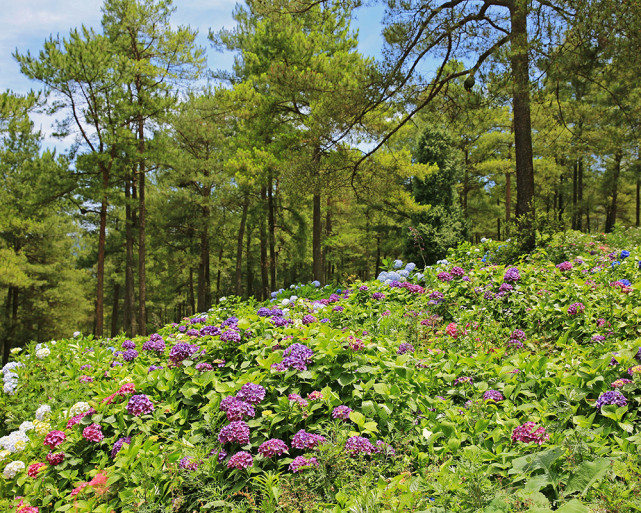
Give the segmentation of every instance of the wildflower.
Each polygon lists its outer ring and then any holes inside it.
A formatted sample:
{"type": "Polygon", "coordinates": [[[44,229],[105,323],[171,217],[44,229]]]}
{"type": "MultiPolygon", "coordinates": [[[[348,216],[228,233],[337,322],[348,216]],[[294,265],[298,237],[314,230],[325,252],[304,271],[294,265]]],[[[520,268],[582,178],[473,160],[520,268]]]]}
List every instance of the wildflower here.
{"type": "Polygon", "coordinates": [[[346,443],[345,448],[349,455],[353,457],[362,454],[366,454],[370,455],[374,452],[374,448],[371,443],[368,439],[360,436],[353,436],[348,439],[346,443]]]}
{"type": "Polygon", "coordinates": [[[102,426],[98,424],[94,423],[84,428],[83,433],[82,432],[84,438],[92,442],[100,442],[104,439],[104,435],[102,433],[102,426]]]}
{"type": "Polygon", "coordinates": [[[127,411],[131,414],[135,416],[139,416],[144,414],[148,414],[154,411],[154,406],[148,397],[144,394],[134,395],[130,398],[126,407],[127,411]]]}
{"type": "Polygon", "coordinates": [[[280,456],[284,453],[288,451],[288,447],[282,440],[278,439],[271,439],[266,441],[261,444],[258,450],[259,454],[267,458],[270,458],[274,456],[280,456]]]}
{"type": "Polygon", "coordinates": [[[227,464],[227,468],[245,469],[253,466],[253,459],[249,452],[242,451],[233,455],[229,460],[227,464]]]}
{"type": "Polygon", "coordinates": [[[537,428],[535,422],[526,422],[526,423],[518,427],[513,430],[512,439],[513,442],[520,441],[525,443],[534,442],[538,443],[540,445],[549,439],[549,434],[545,433],[545,429],[542,427],[537,428]]]}
{"type": "Polygon", "coordinates": [[[585,310],[585,306],[582,303],[578,302],[572,304],[568,307],[567,312],[570,315],[576,315],[583,312],[585,310]]]}
{"type": "Polygon", "coordinates": [[[292,447],[299,449],[311,449],[325,442],[325,438],[323,436],[306,432],[304,429],[300,429],[292,438],[292,442],[291,443],[292,447]]]}
{"type": "Polygon", "coordinates": [[[335,407],[332,413],[332,418],[334,419],[349,420],[349,416],[350,414],[353,410],[347,406],[343,405],[342,405],[335,407]]]}
{"type": "Polygon", "coordinates": [[[250,433],[248,425],[243,421],[233,421],[228,425],[223,427],[220,431],[218,438],[219,443],[223,444],[230,443],[238,443],[241,445],[245,445],[249,443],[249,437],[250,433]]]}
{"type": "Polygon", "coordinates": [[[317,459],[314,457],[309,458],[309,459],[302,456],[297,456],[292,462],[289,467],[289,470],[294,473],[296,473],[300,471],[310,467],[319,465],[317,459]]]}
{"type": "Polygon", "coordinates": [[[66,436],[64,432],[57,430],[53,430],[46,435],[44,439],[44,445],[48,446],[52,449],[63,443],[66,439],[66,436]]]}

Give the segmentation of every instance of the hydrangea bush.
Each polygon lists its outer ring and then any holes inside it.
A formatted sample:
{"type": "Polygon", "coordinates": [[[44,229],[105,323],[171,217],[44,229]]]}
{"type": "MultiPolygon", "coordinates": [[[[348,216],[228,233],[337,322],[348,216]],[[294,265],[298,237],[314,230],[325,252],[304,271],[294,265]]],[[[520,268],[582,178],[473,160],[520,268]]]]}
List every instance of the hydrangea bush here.
{"type": "Polygon", "coordinates": [[[431,269],[391,259],[377,279],[336,288],[313,283],[280,289],[265,303],[227,299],[214,309],[165,327],[150,336],[98,340],[79,334],[57,342],[23,348],[2,370],[0,458],[0,510],[41,512],[191,511],[428,511],[432,513],[455,511],[507,512],[518,511],[636,511],[640,508],[639,449],[641,445],[641,343],[638,338],[641,271],[638,263],[641,251],[578,235],[570,245],[533,254],[516,265],[495,265],[492,259],[501,252],[492,240],[477,248],[465,244],[431,269]]]}

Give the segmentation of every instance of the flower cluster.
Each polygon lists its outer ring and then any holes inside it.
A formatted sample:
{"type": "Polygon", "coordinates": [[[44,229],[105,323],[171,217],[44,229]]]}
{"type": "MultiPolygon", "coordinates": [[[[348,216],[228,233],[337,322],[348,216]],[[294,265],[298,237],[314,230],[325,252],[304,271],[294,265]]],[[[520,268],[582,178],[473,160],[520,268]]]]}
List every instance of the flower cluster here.
{"type": "Polygon", "coordinates": [[[145,351],[153,351],[159,353],[163,353],[166,346],[163,337],[156,333],[150,336],[149,340],[143,343],[142,350],[145,351]]]}
{"type": "Polygon", "coordinates": [[[198,352],[200,348],[196,345],[180,342],[174,345],[170,351],[169,358],[172,363],[176,365],[179,364],[184,360],[188,359],[198,352]]]}
{"type": "Polygon", "coordinates": [[[184,457],[180,460],[179,464],[179,468],[191,471],[194,471],[198,469],[199,463],[192,458],[190,457],[184,457]]]}
{"type": "Polygon", "coordinates": [[[293,448],[302,449],[312,449],[325,442],[325,438],[323,436],[306,432],[305,430],[301,429],[293,436],[291,444],[293,448]]]}
{"type": "Polygon", "coordinates": [[[601,409],[603,406],[608,405],[627,406],[627,399],[619,390],[613,390],[602,393],[597,400],[595,406],[597,409],[601,409]]]}
{"type": "Polygon", "coordinates": [[[220,340],[224,342],[233,343],[241,343],[242,338],[239,332],[232,328],[231,328],[224,331],[220,336],[220,340]]]}
{"type": "Polygon", "coordinates": [[[281,364],[273,364],[277,370],[284,370],[291,368],[302,371],[307,370],[307,365],[311,362],[311,358],[314,352],[308,347],[299,343],[294,343],[286,349],[283,354],[283,359],[281,364]]]}
{"type": "Polygon", "coordinates": [[[633,380],[622,378],[623,379],[618,379],[611,383],[611,387],[616,388],[620,388],[628,384],[633,382],[633,380]]]}
{"type": "Polygon", "coordinates": [[[124,438],[119,438],[114,444],[111,451],[111,458],[114,459],[121,449],[124,444],[130,444],[131,442],[131,437],[122,437],[124,438]]]}
{"type": "Polygon", "coordinates": [[[66,440],[66,436],[64,432],[57,430],[53,430],[46,435],[44,439],[44,445],[49,447],[53,449],[64,442],[66,440]]]}
{"type": "Polygon", "coordinates": [[[259,385],[251,383],[245,383],[241,388],[236,397],[241,400],[253,405],[257,404],[263,401],[266,393],[265,388],[259,385]]]}
{"type": "Polygon", "coordinates": [[[221,410],[226,412],[227,421],[238,421],[242,420],[246,417],[255,417],[255,411],[252,405],[234,396],[229,396],[221,401],[220,408],[221,410]]]}
{"type": "Polygon", "coordinates": [[[219,443],[223,444],[230,443],[237,443],[241,445],[245,445],[249,443],[249,439],[250,433],[248,425],[243,421],[233,421],[228,425],[223,427],[220,431],[218,438],[219,443]]]}
{"type": "Polygon", "coordinates": [[[242,470],[253,466],[253,459],[250,453],[242,451],[235,454],[231,457],[227,463],[227,467],[242,470]]]}
{"type": "Polygon", "coordinates": [[[289,394],[287,399],[291,402],[293,402],[302,407],[304,407],[308,405],[308,401],[302,398],[300,395],[296,394],[289,394]]]}
{"type": "Polygon", "coordinates": [[[307,458],[303,456],[297,456],[292,462],[289,466],[289,470],[294,473],[296,473],[302,470],[309,468],[313,466],[319,466],[317,459],[315,457],[307,458]]]}
{"type": "Polygon", "coordinates": [[[526,443],[535,442],[540,445],[549,439],[549,434],[545,433],[545,428],[536,426],[535,422],[526,422],[526,423],[514,429],[512,435],[512,442],[520,441],[526,443]]]}
{"type": "Polygon", "coordinates": [[[401,343],[397,351],[397,355],[402,355],[408,353],[408,352],[413,353],[415,350],[413,345],[409,343],[405,342],[401,343]]]}
{"type": "Polygon", "coordinates": [[[7,479],[12,479],[20,472],[26,468],[25,463],[19,460],[11,462],[7,464],[3,472],[3,476],[7,479]]]}
{"type": "Polygon", "coordinates": [[[128,339],[123,342],[121,347],[125,350],[134,349],[136,348],[136,344],[131,340],[128,340],[128,339]]]}
{"type": "Polygon", "coordinates": [[[261,444],[258,450],[259,454],[267,458],[270,458],[274,456],[280,456],[284,453],[288,451],[288,447],[282,440],[278,439],[271,439],[266,441],[261,444]]]}
{"type": "Polygon", "coordinates": [[[102,431],[102,426],[98,424],[94,423],[86,427],[85,427],[82,434],[85,439],[92,442],[101,442],[104,438],[102,431]]]}
{"type": "Polygon", "coordinates": [[[514,283],[520,280],[520,274],[518,268],[513,267],[506,270],[503,278],[504,282],[514,283]]]}
{"type": "Polygon", "coordinates": [[[38,474],[42,469],[46,467],[46,464],[42,462],[38,462],[33,464],[28,467],[28,471],[27,472],[28,476],[33,478],[37,478],[38,474]]]}
{"type": "Polygon", "coordinates": [[[335,407],[332,413],[332,418],[337,419],[345,420],[349,420],[349,416],[350,414],[353,410],[347,406],[343,405],[342,405],[335,407]]]}
{"type": "Polygon", "coordinates": [[[573,267],[572,263],[568,261],[565,261],[561,263],[556,265],[556,267],[562,271],[568,271],[572,269],[573,267]]]}
{"type": "Polygon", "coordinates": [[[359,436],[352,436],[346,441],[345,448],[349,455],[352,457],[356,456],[360,454],[365,454],[370,455],[374,452],[374,448],[370,441],[366,438],[359,436]]]}
{"type": "Polygon", "coordinates": [[[46,457],[47,462],[52,466],[56,466],[60,464],[64,460],[64,456],[65,456],[63,452],[55,453],[49,452],[46,457]]]}
{"type": "Polygon", "coordinates": [[[572,304],[568,307],[567,312],[570,315],[576,315],[583,312],[585,310],[585,306],[581,302],[577,302],[572,304]]]}
{"type": "Polygon", "coordinates": [[[487,401],[499,402],[504,400],[504,398],[500,391],[492,390],[488,390],[483,394],[483,398],[486,402],[487,401]]]}
{"type": "Polygon", "coordinates": [[[126,407],[127,411],[131,414],[135,416],[140,416],[144,414],[148,414],[154,411],[154,406],[150,399],[144,394],[140,394],[138,395],[134,395],[130,398],[126,407]]]}

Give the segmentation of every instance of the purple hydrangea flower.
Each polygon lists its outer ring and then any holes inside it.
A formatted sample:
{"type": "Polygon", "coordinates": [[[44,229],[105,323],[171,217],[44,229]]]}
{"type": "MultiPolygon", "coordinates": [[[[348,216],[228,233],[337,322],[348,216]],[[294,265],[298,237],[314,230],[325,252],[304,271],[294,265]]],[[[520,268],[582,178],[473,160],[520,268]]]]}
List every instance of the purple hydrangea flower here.
{"type": "Polygon", "coordinates": [[[513,267],[506,270],[506,271],[503,278],[504,282],[515,282],[519,281],[520,277],[520,274],[518,268],[513,267]]]}
{"type": "Polygon", "coordinates": [[[522,340],[520,341],[526,340],[527,337],[524,331],[520,330],[521,329],[516,329],[511,333],[510,338],[512,340],[522,340]]]}
{"type": "Polygon", "coordinates": [[[202,327],[199,332],[201,337],[208,336],[218,336],[221,334],[221,330],[216,326],[211,325],[207,325],[202,327]]]}
{"type": "Polygon", "coordinates": [[[305,315],[302,320],[303,324],[308,325],[317,322],[317,318],[312,315],[308,314],[309,315],[305,315]]]}
{"type": "Polygon", "coordinates": [[[349,455],[353,457],[361,454],[365,454],[370,455],[374,452],[374,448],[370,441],[366,438],[359,436],[353,436],[348,439],[345,445],[345,448],[349,455]]]}
{"type": "Polygon", "coordinates": [[[179,464],[179,468],[191,471],[196,471],[199,465],[199,462],[195,461],[192,457],[184,457],[180,460],[179,464]]]}
{"type": "Polygon", "coordinates": [[[120,451],[125,443],[130,445],[131,441],[131,437],[124,437],[119,439],[115,442],[111,451],[111,457],[113,460],[120,451]]]}
{"type": "Polygon", "coordinates": [[[156,333],[150,336],[149,340],[143,343],[142,350],[145,351],[154,351],[160,353],[164,352],[165,348],[165,343],[163,337],[156,333]]]}
{"type": "Polygon", "coordinates": [[[464,269],[458,266],[454,266],[450,271],[450,274],[453,276],[462,277],[465,273],[464,269]]]}
{"type": "Polygon", "coordinates": [[[296,473],[300,471],[310,467],[319,465],[317,460],[315,457],[307,458],[303,456],[297,456],[292,462],[289,466],[289,470],[294,473],[296,473]]]}
{"type": "Polygon", "coordinates": [[[152,365],[149,368],[148,373],[152,372],[156,370],[160,370],[164,368],[162,366],[152,365]]]}
{"type": "Polygon", "coordinates": [[[264,387],[251,383],[247,383],[242,386],[240,391],[237,393],[236,397],[241,400],[254,405],[260,403],[264,399],[266,391],[264,387]]]}
{"type": "Polygon", "coordinates": [[[226,327],[231,327],[231,328],[236,330],[239,319],[236,317],[232,316],[227,319],[221,323],[221,328],[226,327]]]}
{"type": "Polygon", "coordinates": [[[130,398],[126,407],[127,411],[131,414],[135,416],[139,416],[144,414],[148,414],[154,411],[154,406],[148,397],[144,394],[134,395],[130,398]]]}
{"type": "Polygon", "coordinates": [[[370,290],[369,289],[367,285],[366,285],[361,285],[358,290],[362,292],[370,290]]]}
{"type": "Polygon", "coordinates": [[[452,280],[453,278],[453,276],[449,273],[444,271],[437,274],[437,279],[440,281],[444,282],[448,282],[452,280]]]}
{"type": "Polygon", "coordinates": [[[605,405],[609,405],[611,404],[619,406],[627,406],[627,399],[619,390],[613,390],[602,393],[597,400],[595,406],[597,409],[601,409],[605,405]]]}
{"type": "Polygon", "coordinates": [[[567,261],[561,263],[556,265],[556,267],[562,271],[568,271],[572,269],[573,267],[571,262],[567,261]]]}
{"type": "Polygon", "coordinates": [[[124,361],[130,362],[137,358],[139,353],[134,349],[128,349],[122,353],[122,357],[124,361]]]}
{"type": "Polygon", "coordinates": [[[250,431],[248,425],[243,421],[233,421],[228,425],[223,427],[220,431],[218,438],[219,443],[223,444],[230,443],[237,443],[241,445],[245,445],[249,443],[250,431]]]}
{"type": "Polygon", "coordinates": [[[172,348],[169,355],[169,359],[175,364],[179,364],[184,360],[188,359],[197,352],[200,350],[199,346],[186,343],[180,342],[175,345],[172,348]]]}
{"type": "Polygon", "coordinates": [[[578,302],[572,304],[568,307],[567,312],[570,315],[576,315],[583,312],[585,310],[585,306],[582,303],[578,302]]]}
{"type": "Polygon", "coordinates": [[[122,344],[122,349],[126,350],[130,349],[134,349],[136,348],[136,344],[131,340],[125,340],[122,344]]]}
{"type": "Polygon", "coordinates": [[[495,390],[487,390],[483,395],[483,399],[486,401],[490,401],[499,402],[504,400],[503,396],[499,391],[495,390]]]}
{"type": "Polygon", "coordinates": [[[227,468],[245,469],[253,466],[253,459],[249,452],[242,451],[233,455],[229,460],[227,464],[227,468]]]}
{"type": "Polygon", "coordinates": [[[278,439],[271,439],[266,441],[261,444],[258,450],[259,454],[260,454],[266,458],[270,458],[274,456],[280,456],[284,453],[288,451],[288,447],[282,440],[278,439]]]}
{"type": "Polygon", "coordinates": [[[221,334],[220,339],[221,341],[226,342],[240,343],[241,341],[241,335],[236,330],[232,329],[228,329],[221,334]]]}
{"type": "Polygon", "coordinates": [[[372,299],[379,300],[381,300],[385,298],[385,294],[384,294],[380,292],[374,292],[376,293],[372,294],[372,299]]]}
{"type": "Polygon", "coordinates": [[[504,294],[513,291],[513,285],[503,282],[499,287],[498,292],[499,294],[503,293],[504,294]]]}
{"type": "Polygon", "coordinates": [[[270,308],[265,307],[261,307],[256,312],[258,316],[262,317],[266,317],[271,315],[271,311],[270,308]]]}
{"type": "Polygon", "coordinates": [[[192,328],[188,330],[187,329],[186,335],[192,337],[199,337],[200,335],[200,331],[196,329],[192,328]]]}
{"type": "Polygon", "coordinates": [[[316,434],[308,433],[305,430],[301,429],[293,436],[291,444],[293,448],[302,449],[312,449],[325,442],[325,437],[316,434]]]}
{"type": "Polygon", "coordinates": [[[202,363],[199,363],[195,366],[196,370],[201,371],[199,372],[204,372],[213,370],[213,366],[211,364],[204,362],[200,362],[202,363]]]}
{"type": "Polygon", "coordinates": [[[220,409],[226,412],[227,421],[238,421],[242,420],[246,417],[255,417],[255,411],[252,405],[245,402],[234,397],[230,397],[233,400],[221,402],[220,409]]]}
{"type": "Polygon", "coordinates": [[[286,349],[283,354],[284,358],[283,357],[282,365],[286,368],[292,367],[301,371],[307,370],[307,365],[310,363],[313,352],[310,348],[302,344],[294,343],[286,349]]]}
{"type": "Polygon", "coordinates": [[[397,351],[397,355],[402,355],[407,353],[409,352],[413,353],[415,349],[413,345],[409,343],[405,342],[401,343],[397,351]]]}
{"type": "Polygon", "coordinates": [[[335,407],[332,413],[332,418],[334,419],[349,420],[349,416],[350,414],[353,410],[347,406],[343,405],[342,405],[335,407]]]}
{"type": "Polygon", "coordinates": [[[526,423],[518,427],[513,430],[512,439],[513,442],[520,441],[526,443],[535,442],[540,445],[549,439],[549,434],[547,434],[542,426],[537,428],[535,422],[526,422],[526,423]]]}

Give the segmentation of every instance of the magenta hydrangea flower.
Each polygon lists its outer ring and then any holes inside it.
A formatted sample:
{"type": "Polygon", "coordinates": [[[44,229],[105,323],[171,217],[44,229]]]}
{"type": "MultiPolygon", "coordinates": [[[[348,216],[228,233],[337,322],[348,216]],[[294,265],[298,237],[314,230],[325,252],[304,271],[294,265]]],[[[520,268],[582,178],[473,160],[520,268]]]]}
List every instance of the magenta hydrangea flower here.
{"type": "Polygon", "coordinates": [[[453,277],[449,272],[443,271],[437,274],[437,279],[442,282],[447,282],[452,281],[453,277]]]}
{"type": "Polygon", "coordinates": [[[299,405],[299,406],[304,407],[308,405],[308,401],[302,398],[300,395],[296,394],[289,394],[287,399],[291,402],[294,402],[299,405]]]}
{"type": "Polygon", "coordinates": [[[94,423],[86,427],[85,427],[82,434],[84,438],[92,442],[100,442],[104,439],[104,435],[102,433],[102,426],[98,424],[94,423]]]}
{"type": "Polygon", "coordinates": [[[249,443],[250,435],[250,431],[248,425],[243,421],[233,421],[228,425],[223,427],[220,431],[218,438],[219,443],[223,444],[230,443],[237,443],[241,445],[245,445],[249,443]]]}
{"type": "Polygon", "coordinates": [[[111,457],[113,460],[120,451],[125,443],[128,444],[132,443],[131,442],[131,437],[123,437],[119,439],[114,443],[114,444],[111,451],[111,457]]]}
{"type": "Polygon", "coordinates": [[[633,382],[633,380],[622,378],[623,379],[618,379],[611,383],[611,387],[616,388],[620,388],[628,384],[633,382]]]}
{"type": "Polygon", "coordinates": [[[540,445],[549,439],[549,434],[545,433],[545,428],[536,426],[535,422],[526,422],[526,423],[518,427],[513,430],[512,439],[513,442],[520,441],[526,443],[535,442],[540,445]]]}
{"type": "Polygon", "coordinates": [[[227,463],[227,468],[235,468],[240,470],[248,468],[253,466],[253,459],[250,453],[242,451],[235,454],[231,457],[227,463]]]}
{"type": "Polygon", "coordinates": [[[345,405],[341,405],[336,407],[335,407],[332,413],[332,418],[334,419],[349,420],[349,416],[350,414],[353,410],[347,406],[345,405]]]}
{"type": "Polygon", "coordinates": [[[242,420],[246,417],[255,417],[255,411],[252,405],[237,398],[232,396],[231,396],[221,400],[220,409],[226,412],[227,421],[238,421],[242,420]]]}
{"type": "Polygon", "coordinates": [[[288,451],[288,447],[285,442],[279,439],[274,438],[266,441],[261,444],[258,450],[259,454],[267,458],[270,458],[274,456],[280,456],[284,453],[288,451]]]}
{"type": "Polygon", "coordinates": [[[94,381],[94,378],[90,376],[84,375],[83,375],[79,378],[79,382],[82,383],[90,383],[94,381]]]}
{"type": "Polygon", "coordinates": [[[188,359],[197,352],[200,350],[199,346],[186,343],[180,342],[173,346],[170,352],[169,357],[170,361],[175,364],[179,364],[184,360],[188,359]]]}
{"type": "Polygon", "coordinates": [[[384,454],[388,456],[394,456],[396,453],[394,448],[390,445],[382,440],[377,440],[376,444],[374,447],[373,452],[376,454],[384,454]]]}
{"type": "Polygon", "coordinates": [[[585,310],[585,306],[581,303],[577,302],[572,304],[568,307],[567,312],[570,315],[576,315],[583,312],[585,310]]]}
{"type": "Polygon", "coordinates": [[[345,448],[349,455],[352,457],[356,456],[360,454],[365,454],[370,455],[374,452],[374,448],[370,441],[366,438],[359,436],[352,436],[346,441],[345,448]]]}
{"type": "Polygon", "coordinates": [[[562,271],[568,271],[572,269],[573,267],[571,262],[567,261],[561,263],[556,265],[556,267],[562,271]]]}
{"type": "Polygon", "coordinates": [[[450,271],[450,274],[454,276],[461,277],[465,274],[465,270],[458,266],[454,266],[450,271]]]}
{"type": "Polygon", "coordinates": [[[308,394],[308,400],[313,401],[323,400],[323,395],[321,391],[312,391],[312,392],[308,394]]]}
{"type": "Polygon", "coordinates": [[[307,458],[303,456],[297,456],[292,462],[289,466],[289,470],[294,473],[296,473],[302,470],[309,468],[313,466],[319,466],[317,459],[315,457],[307,458]]]}
{"type": "Polygon", "coordinates": [[[63,443],[66,439],[66,436],[64,432],[57,430],[53,430],[46,435],[44,439],[44,444],[52,449],[63,443]]]}
{"type": "Polygon", "coordinates": [[[372,294],[372,299],[377,300],[381,300],[385,298],[385,294],[384,294],[380,292],[376,292],[372,294]]]}
{"type": "Polygon", "coordinates": [[[60,464],[64,459],[65,455],[63,452],[55,453],[49,452],[46,457],[47,462],[52,466],[56,466],[60,464]]]}
{"type": "Polygon", "coordinates": [[[163,337],[156,333],[150,336],[149,340],[143,343],[142,350],[145,351],[152,351],[160,353],[164,352],[166,346],[163,337]]]}
{"type": "Polygon", "coordinates": [[[148,414],[154,411],[154,406],[150,399],[144,394],[134,395],[130,398],[126,407],[127,411],[131,414],[135,416],[139,416],[144,414],[148,414]]]}
{"type": "Polygon", "coordinates": [[[316,434],[308,433],[303,429],[301,429],[293,436],[291,444],[293,448],[302,449],[312,449],[325,442],[325,437],[316,434]]]}
{"type": "Polygon", "coordinates": [[[266,392],[264,387],[256,384],[250,383],[245,383],[241,388],[236,397],[241,400],[254,405],[262,402],[265,397],[266,392]]]}

